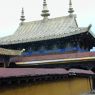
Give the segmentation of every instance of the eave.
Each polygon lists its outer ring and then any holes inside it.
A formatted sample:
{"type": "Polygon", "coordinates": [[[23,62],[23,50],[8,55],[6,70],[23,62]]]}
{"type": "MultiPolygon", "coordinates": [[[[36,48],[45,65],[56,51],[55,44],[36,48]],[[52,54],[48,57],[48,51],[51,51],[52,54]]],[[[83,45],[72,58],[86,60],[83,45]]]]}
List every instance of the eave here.
{"type": "Polygon", "coordinates": [[[48,64],[55,63],[53,64],[58,63],[68,63],[73,62],[86,61],[95,60],[95,52],[85,52],[81,53],[77,53],[65,54],[55,54],[41,55],[34,55],[27,57],[28,56],[24,57],[26,56],[22,57],[14,57],[10,59],[10,62],[14,62],[18,64],[24,64],[22,65],[26,64],[28,65],[29,64],[33,65],[34,63],[34,65],[41,64],[48,64]]]}

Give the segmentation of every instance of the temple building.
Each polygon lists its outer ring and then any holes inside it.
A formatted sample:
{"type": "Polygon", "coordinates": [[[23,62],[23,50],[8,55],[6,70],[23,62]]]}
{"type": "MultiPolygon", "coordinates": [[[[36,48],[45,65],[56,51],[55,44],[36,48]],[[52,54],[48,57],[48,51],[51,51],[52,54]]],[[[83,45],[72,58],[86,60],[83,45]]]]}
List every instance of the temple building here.
{"type": "Polygon", "coordinates": [[[43,4],[43,8],[41,16],[44,18],[41,20],[35,21],[25,22],[24,9],[22,9],[22,13],[21,18],[20,17],[21,22],[17,30],[14,34],[0,39],[0,47],[6,48],[9,49],[13,49],[20,50],[25,49],[25,52],[21,55],[31,56],[29,55],[38,54],[42,54],[59,53],[76,52],[81,52],[90,51],[94,45],[95,42],[94,38],[94,34],[90,31],[91,25],[89,25],[86,27],[78,27],[78,25],[76,19],[76,15],[72,13],[74,12],[74,11],[72,7],[72,2],[70,1],[68,13],[70,14],[67,16],[58,17],[50,19],[48,18],[50,15],[48,8],[47,10],[47,5],[46,0],[44,0],[43,4]]]}
{"type": "Polygon", "coordinates": [[[53,18],[49,19],[50,14],[48,9],[46,0],[43,0],[43,9],[41,15],[44,18],[41,20],[26,22],[25,21],[24,9],[22,8],[21,16],[20,21],[21,19],[21,22],[16,32],[12,35],[1,38],[0,39],[0,67],[0,80],[0,94],[5,95],[32,95],[30,94],[37,95],[81,95],[85,93],[89,93],[94,91],[92,90],[95,89],[95,52],[90,52],[90,51],[95,45],[95,36],[91,30],[91,24],[86,27],[79,27],[76,19],[76,15],[74,14],[74,10],[72,6],[72,2],[73,1],[69,0],[69,9],[68,11],[69,15],[60,17],[53,18]]]}

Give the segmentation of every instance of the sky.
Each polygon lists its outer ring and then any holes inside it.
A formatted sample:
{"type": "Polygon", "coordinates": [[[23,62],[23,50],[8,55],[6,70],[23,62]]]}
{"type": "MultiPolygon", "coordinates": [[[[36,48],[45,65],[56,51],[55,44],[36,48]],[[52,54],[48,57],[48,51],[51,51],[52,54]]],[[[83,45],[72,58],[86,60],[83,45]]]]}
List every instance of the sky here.
{"type": "MultiPolygon", "coordinates": [[[[43,18],[40,15],[43,7],[42,4],[43,4],[43,0],[0,0],[0,37],[7,36],[5,35],[10,35],[14,33],[18,27],[20,23],[21,10],[22,6],[24,8],[26,21],[31,21],[40,20],[43,18]]],[[[90,25],[88,24],[92,24],[92,26],[91,30],[95,33],[95,0],[72,0],[73,6],[75,12],[73,13],[77,15],[77,21],[79,26],[82,27],[86,27],[90,25]]],[[[68,15],[69,0],[47,0],[48,8],[50,12],[51,16],[48,18],[52,18],[68,15]]]]}

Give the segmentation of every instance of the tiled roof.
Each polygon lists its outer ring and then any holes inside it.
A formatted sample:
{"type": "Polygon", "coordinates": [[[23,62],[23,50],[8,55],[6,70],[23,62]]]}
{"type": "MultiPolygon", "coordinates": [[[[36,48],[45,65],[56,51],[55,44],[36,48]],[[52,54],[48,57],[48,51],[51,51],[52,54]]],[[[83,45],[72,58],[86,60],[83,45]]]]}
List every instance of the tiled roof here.
{"type": "Polygon", "coordinates": [[[17,50],[12,50],[8,49],[0,48],[0,55],[20,55],[21,53],[21,51],[17,50]]]}
{"type": "Polygon", "coordinates": [[[0,78],[13,77],[27,76],[32,76],[45,75],[51,75],[60,74],[58,75],[63,74],[68,74],[68,71],[64,69],[45,69],[31,68],[0,68],[0,78]]]}
{"type": "Polygon", "coordinates": [[[77,69],[71,69],[70,68],[69,73],[72,72],[70,73],[74,73],[87,74],[94,74],[91,70],[87,70],[77,69]]]}
{"type": "Polygon", "coordinates": [[[91,75],[95,74],[91,71],[89,70],[73,69],[72,69],[68,71],[66,69],[62,68],[53,68],[51,69],[47,68],[49,69],[43,68],[0,68],[0,78],[16,77],[27,76],[32,76],[47,75],[64,75],[68,74],[68,75],[72,73],[76,74],[74,73],[79,74],[91,75]]]}
{"type": "Polygon", "coordinates": [[[88,27],[81,28],[77,26],[77,23],[74,15],[72,16],[66,16],[60,17],[49,19],[29,22],[24,22],[21,24],[20,25],[16,32],[13,35],[6,37],[0,39],[0,45],[11,44],[21,43],[28,42],[38,41],[52,39],[60,38],[69,36],[77,34],[83,33],[88,31],[88,27]]]}

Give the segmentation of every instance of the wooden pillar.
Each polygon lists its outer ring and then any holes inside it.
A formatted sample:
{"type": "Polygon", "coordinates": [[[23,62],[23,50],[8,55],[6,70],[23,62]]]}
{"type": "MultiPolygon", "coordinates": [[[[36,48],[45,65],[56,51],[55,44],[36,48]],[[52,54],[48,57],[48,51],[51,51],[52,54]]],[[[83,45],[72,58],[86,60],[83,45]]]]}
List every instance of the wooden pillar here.
{"type": "Polygon", "coordinates": [[[9,64],[10,56],[4,56],[4,68],[10,67],[9,66],[9,64]]]}
{"type": "Polygon", "coordinates": [[[9,62],[4,62],[4,68],[10,67],[9,66],[9,62]]]}
{"type": "Polygon", "coordinates": [[[53,50],[54,50],[58,49],[57,44],[54,44],[53,46],[53,50]]]}
{"type": "Polygon", "coordinates": [[[92,84],[93,80],[92,82],[92,76],[89,76],[89,82],[91,92],[93,89],[93,82],[92,84]]]}

